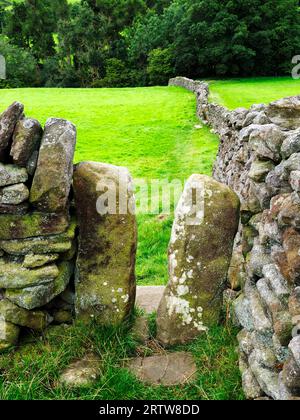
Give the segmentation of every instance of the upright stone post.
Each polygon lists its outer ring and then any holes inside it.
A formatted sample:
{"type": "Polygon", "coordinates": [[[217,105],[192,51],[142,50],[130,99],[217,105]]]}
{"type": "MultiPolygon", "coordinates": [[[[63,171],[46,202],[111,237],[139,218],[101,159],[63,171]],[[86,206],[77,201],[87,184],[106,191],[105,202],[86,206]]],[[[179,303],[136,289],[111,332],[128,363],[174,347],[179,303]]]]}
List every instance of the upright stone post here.
{"type": "Polygon", "coordinates": [[[118,325],[129,316],[134,306],[136,290],[135,275],[135,262],[137,242],[137,233],[136,218],[133,211],[134,207],[134,198],[131,178],[127,169],[101,163],[83,162],[76,166],[74,174],[74,190],[79,226],[79,250],[77,262],[76,289],[76,313],[78,319],[87,322],[93,319],[100,325],[118,325]]]}
{"type": "Polygon", "coordinates": [[[218,322],[222,305],[222,293],[226,285],[226,278],[231,257],[234,238],[237,231],[239,219],[239,199],[231,189],[207,176],[199,175],[192,175],[188,181],[177,208],[169,248],[169,281],[159,307],[157,321],[158,332],[157,336],[159,341],[165,346],[186,343],[194,339],[211,325],[218,322]]]}

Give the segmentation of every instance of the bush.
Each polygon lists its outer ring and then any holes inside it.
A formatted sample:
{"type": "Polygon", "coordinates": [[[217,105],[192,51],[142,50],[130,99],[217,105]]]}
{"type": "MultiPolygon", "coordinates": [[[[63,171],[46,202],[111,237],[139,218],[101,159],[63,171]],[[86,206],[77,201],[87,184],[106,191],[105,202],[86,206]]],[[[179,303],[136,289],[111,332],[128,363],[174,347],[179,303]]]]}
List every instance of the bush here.
{"type": "Polygon", "coordinates": [[[172,53],[170,49],[162,49],[158,48],[160,49],[155,49],[151,51],[149,55],[148,62],[147,73],[149,77],[149,81],[151,85],[166,85],[171,77],[174,76],[173,63],[172,53]]]}
{"type": "Polygon", "coordinates": [[[126,63],[120,60],[115,58],[110,59],[106,60],[105,67],[105,77],[97,81],[93,82],[92,87],[105,87],[109,88],[118,87],[126,87],[131,86],[131,76],[126,63]]]}
{"type": "Polygon", "coordinates": [[[37,85],[39,82],[39,74],[38,67],[37,63],[35,59],[29,52],[22,49],[9,43],[6,38],[0,36],[0,54],[3,55],[6,61],[6,80],[1,81],[1,87],[17,88],[18,87],[28,87],[37,85]]]}

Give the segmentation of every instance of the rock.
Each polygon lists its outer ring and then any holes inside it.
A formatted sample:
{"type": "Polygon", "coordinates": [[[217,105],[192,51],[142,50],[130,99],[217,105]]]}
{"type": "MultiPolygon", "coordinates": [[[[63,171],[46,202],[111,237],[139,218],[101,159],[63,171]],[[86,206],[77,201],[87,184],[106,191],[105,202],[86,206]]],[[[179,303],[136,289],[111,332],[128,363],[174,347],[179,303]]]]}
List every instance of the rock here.
{"type": "Polygon", "coordinates": [[[71,186],[73,171],[73,162],[76,140],[76,129],[74,125],[65,120],[51,118],[46,122],[44,134],[41,143],[37,165],[30,194],[30,202],[39,210],[45,212],[61,212],[66,208],[71,186]]]}
{"type": "Polygon", "coordinates": [[[279,391],[279,382],[278,373],[271,365],[273,362],[273,360],[268,353],[268,351],[263,351],[261,349],[252,351],[249,360],[250,368],[254,375],[259,385],[266,395],[278,401],[280,396],[279,391]]]}
{"type": "Polygon", "coordinates": [[[283,378],[282,371],[279,375],[279,382],[280,400],[283,401],[288,401],[293,399],[294,398],[292,394],[290,389],[287,387],[286,386],[283,381],[283,378]]]}
{"type": "Polygon", "coordinates": [[[28,268],[35,268],[42,267],[47,264],[54,262],[59,258],[59,254],[46,254],[38,255],[34,254],[30,254],[25,256],[23,263],[23,267],[28,268]]]}
{"type": "Polygon", "coordinates": [[[300,280],[300,257],[299,253],[300,245],[300,235],[296,229],[289,228],[284,231],[283,238],[283,248],[285,253],[286,261],[286,267],[284,271],[284,274],[288,281],[293,284],[300,280]]]}
{"type": "Polygon", "coordinates": [[[39,154],[39,152],[38,151],[34,151],[28,160],[26,167],[26,169],[29,175],[32,176],[34,175],[37,165],[39,154]]]}
{"type": "Polygon", "coordinates": [[[18,263],[9,261],[5,259],[0,259],[0,288],[7,289],[22,289],[27,287],[31,287],[50,283],[54,281],[54,279],[58,277],[59,273],[57,266],[53,264],[48,266],[36,269],[28,269],[23,267],[18,263]]]}
{"type": "Polygon", "coordinates": [[[280,161],[281,157],[280,152],[282,144],[285,138],[285,133],[281,130],[274,124],[267,124],[269,125],[255,126],[254,125],[249,137],[249,146],[257,155],[261,159],[269,159],[275,162],[280,161]]]}
{"type": "Polygon", "coordinates": [[[144,344],[149,340],[150,336],[148,321],[147,317],[141,316],[136,318],[132,327],[132,335],[135,340],[143,344],[144,344]]]}
{"type": "Polygon", "coordinates": [[[300,96],[295,96],[293,97],[287,97],[271,103],[267,109],[266,114],[269,119],[275,124],[281,127],[289,129],[295,129],[299,128],[300,108],[300,96]]]}
{"type": "Polygon", "coordinates": [[[248,369],[242,373],[242,380],[243,388],[245,395],[248,400],[254,400],[263,396],[264,394],[261,388],[251,370],[252,369],[248,369]]]}
{"type": "Polygon", "coordinates": [[[1,114],[0,119],[0,158],[2,161],[4,157],[10,146],[14,130],[16,125],[18,121],[22,115],[24,110],[24,106],[18,102],[14,102],[8,109],[1,114]]]}
{"type": "Polygon", "coordinates": [[[57,309],[59,310],[55,310],[52,315],[53,315],[53,322],[57,324],[71,324],[73,321],[73,315],[71,311],[69,310],[57,309]]]}
{"type": "Polygon", "coordinates": [[[274,316],[274,331],[282,346],[288,346],[289,343],[292,337],[292,333],[293,327],[292,319],[290,315],[287,311],[283,311],[276,314],[276,319],[274,316]]]}
{"type": "Polygon", "coordinates": [[[202,175],[193,175],[188,181],[175,213],[175,217],[169,249],[169,282],[159,307],[157,321],[158,332],[157,339],[165,345],[189,342],[207,329],[206,327],[218,322],[222,305],[222,294],[226,286],[228,270],[232,254],[233,241],[238,228],[239,218],[239,200],[233,191],[209,177],[202,175]],[[199,198],[196,206],[192,205],[192,194],[199,198]]]}
{"type": "Polygon", "coordinates": [[[48,313],[44,311],[29,311],[16,305],[8,300],[6,299],[0,301],[0,316],[6,321],[16,325],[29,328],[35,330],[42,331],[50,324],[52,320],[48,313]]]}
{"type": "Polygon", "coordinates": [[[245,264],[245,260],[242,252],[242,248],[240,247],[236,247],[238,248],[234,248],[231,261],[230,264],[228,274],[228,279],[232,289],[235,290],[239,290],[244,284],[246,279],[245,264]]]}
{"type": "Polygon", "coordinates": [[[76,166],[74,174],[74,189],[79,225],[79,247],[77,263],[76,290],[76,310],[78,318],[85,322],[94,319],[100,324],[117,325],[130,315],[134,306],[136,290],[135,275],[135,261],[137,242],[137,233],[136,218],[132,211],[134,207],[134,197],[132,189],[132,180],[127,169],[101,163],[85,162],[76,166]],[[105,206],[107,186],[112,193],[107,200],[113,202],[117,197],[121,196],[111,214],[100,215],[97,210],[106,210],[100,208],[101,201],[105,206]]]}
{"type": "Polygon", "coordinates": [[[1,204],[14,205],[18,205],[26,201],[29,197],[29,191],[26,185],[21,183],[22,184],[17,184],[0,189],[0,202],[1,204]]]}
{"type": "Polygon", "coordinates": [[[0,215],[0,240],[5,240],[24,239],[34,237],[52,235],[62,233],[68,228],[69,222],[69,216],[66,214],[57,214],[53,213],[51,214],[34,212],[24,215],[9,215],[11,214],[0,215]]]}
{"type": "Polygon", "coordinates": [[[164,286],[138,286],[137,288],[136,301],[136,305],[147,313],[150,314],[158,310],[159,304],[162,298],[165,288],[164,286]]]}
{"type": "Polygon", "coordinates": [[[24,215],[28,212],[29,206],[29,204],[27,203],[23,203],[19,205],[12,205],[0,204],[0,214],[7,214],[24,215]]]}
{"type": "Polygon", "coordinates": [[[290,177],[289,182],[293,190],[298,193],[300,192],[300,171],[293,171],[290,173],[290,177]]]}
{"type": "Polygon", "coordinates": [[[300,369],[300,336],[295,336],[289,344],[289,348],[292,354],[294,359],[300,369]]]}
{"type": "Polygon", "coordinates": [[[268,247],[272,246],[274,244],[280,244],[281,242],[281,233],[278,226],[277,222],[273,220],[273,219],[270,214],[270,211],[266,210],[268,211],[264,211],[262,217],[261,222],[259,226],[259,238],[261,245],[268,247]]]}
{"type": "Polygon", "coordinates": [[[34,151],[38,150],[40,143],[42,135],[43,130],[40,124],[37,120],[29,118],[25,118],[18,121],[15,128],[13,136],[13,140],[11,149],[10,154],[15,164],[20,165],[18,166],[26,167],[28,161],[32,155],[34,151]]]}
{"type": "Polygon", "coordinates": [[[0,187],[2,187],[27,182],[28,178],[28,174],[25,168],[21,168],[15,165],[8,164],[6,165],[0,163],[0,187]]]}
{"type": "Polygon", "coordinates": [[[21,255],[25,256],[28,254],[49,254],[64,253],[69,251],[72,249],[77,223],[75,219],[72,219],[70,224],[68,228],[65,232],[55,235],[43,236],[39,236],[25,239],[21,240],[0,240],[0,249],[3,249],[6,253],[14,255],[21,255]]]}
{"type": "Polygon", "coordinates": [[[262,272],[263,276],[268,280],[269,284],[278,298],[283,302],[286,303],[290,294],[290,290],[286,281],[280,272],[275,264],[264,265],[262,272]]]}
{"type": "Polygon", "coordinates": [[[255,160],[252,164],[251,168],[249,172],[249,178],[250,178],[256,182],[263,182],[270,171],[274,169],[275,166],[273,162],[269,161],[265,161],[255,160]]]}
{"type": "Polygon", "coordinates": [[[286,227],[292,226],[298,229],[300,228],[300,199],[297,193],[293,193],[288,197],[287,198],[279,213],[278,218],[278,223],[279,227],[286,227]]]}
{"type": "Polygon", "coordinates": [[[237,336],[237,337],[239,344],[239,348],[241,352],[248,356],[250,355],[253,350],[252,336],[250,332],[244,329],[242,331],[241,330],[237,336]]]}
{"type": "Polygon", "coordinates": [[[275,354],[277,359],[279,363],[284,364],[288,358],[289,356],[289,351],[287,347],[281,345],[279,338],[278,338],[275,333],[272,338],[272,346],[274,349],[275,354]]]}
{"type": "Polygon", "coordinates": [[[284,159],[288,159],[292,154],[300,152],[300,131],[298,130],[294,132],[292,132],[286,136],[285,140],[283,142],[281,149],[281,154],[284,159]]]}
{"type": "Polygon", "coordinates": [[[272,315],[273,319],[275,319],[276,318],[278,313],[282,311],[283,307],[281,302],[275,294],[270,286],[268,281],[264,278],[259,280],[256,284],[256,286],[261,298],[266,306],[270,314],[272,315]]]}
{"type": "Polygon", "coordinates": [[[65,290],[69,282],[74,270],[73,264],[67,262],[63,262],[58,266],[59,270],[59,274],[54,281],[49,283],[21,289],[12,289],[6,290],[5,297],[17,305],[23,308],[30,310],[41,307],[45,305],[51,301],[65,290]]]}
{"type": "Polygon", "coordinates": [[[0,318],[0,353],[4,351],[8,350],[13,347],[17,344],[20,332],[20,328],[17,326],[9,322],[6,322],[1,316],[0,318]]]}
{"type": "Polygon", "coordinates": [[[248,299],[253,321],[255,331],[256,331],[264,335],[269,335],[273,332],[272,325],[271,321],[268,316],[257,289],[253,283],[247,280],[245,287],[245,292],[248,299]]]}
{"type": "Polygon", "coordinates": [[[260,244],[258,240],[255,240],[253,248],[250,254],[250,258],[247,267],[250,275],[253,276],[262,277],[263,275],[263,270],[264,266],[271,264],[272,261],[271,256],[268,252],[268,249],[264,247],[260,244]]]}
{"type": "Polygon", "coordinates": [[[191,353],[183,352],[176,353],[171,353],[163,355],[159,355],[143,358],[139,357],[131,360],[128,365],[129,370],[141,381],[147,384],[169,386],[182,385],[193,382],[197,377],[197,368],[191,353]]]}
{"type": "Polygon", "coordinates": [[[255,242],[255,238],[258,236],[258,232],[253,228],[250,226],[244,226],[242,234],[242,253],[245,257],[250,253],[253,248],[255,242]]]}
{"type": "Polygon", "coordinates": [[[289,299],[289,311],[292,317],[300,316],[300,287],[296,287],[292,293],[289,299]]]}
{"type": "Polygon", "coordinates": [[[238,320],[240,325],[247,331],[252,331],[254,328],[254,322],[250,305],[250,301],[246,298],[244,294],[241,294],[236,300],[234,303],[234,310],[236,317],[238,320]]]}
{"type": "Polygon", "coordinates": [[[299,390],[300,386],[300,367],[295,360],[294,357],[290,357],[290,358],[285,364],[282,373],[282,380],[286,387],[290,389],[294,389],[295,388],[299,390]]]}
{"type": "Polygon", "coordinates": [[[69,388],[83,388],[92,386],[101,374],[101,360],[95,353],[90,353],[85,355],[82,359],[72,363],[62,374],[59,380],[60,384],[61,384],[69,388]]]}

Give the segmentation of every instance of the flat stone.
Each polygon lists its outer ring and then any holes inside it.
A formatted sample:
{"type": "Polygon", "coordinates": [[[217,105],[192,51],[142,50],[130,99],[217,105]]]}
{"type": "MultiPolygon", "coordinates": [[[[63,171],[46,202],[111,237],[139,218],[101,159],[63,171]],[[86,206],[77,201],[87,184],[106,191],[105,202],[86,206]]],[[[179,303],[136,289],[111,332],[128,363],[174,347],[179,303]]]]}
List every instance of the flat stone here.
{"type": "Polygon", "coordinates": [[[257,160],[253,162],[248,176],[252,179],[257,182],[263,182],[270,171],[274,169],[275,166],[273,162],[269,161],[263,161],[257,160]]]}
{"type": "Polygon", "coordinates": [[[0,319],[0,353],[10,349],[11,348],[15,346],[18,342],[18,340],[20,332],[20,328],[17,326],[9,322],[6,322],[1,316],[0,319]]]}
{"type": "Polygon", "coordinates": [[[76,166],[73,183],[79,226],[79,246],[75,284],[76,292],[76,309],[77,317],[84,322],[90,322],[91,318],[101,325],[117,325],[123,322],[131,313],[134,307],[136,290],[135,273],[135,261],[137,242],[137,231],[136,218],[132,211],[127,211],[128,207],[134,205],[134,197],[132,187],[132,179],[127,169],[101,163],[85,162],[76,166]],[[106,207],[107,199],[116,205],[110,213],[106,207]],[[107,188],[113,184],[116,194],[112,189],[113,195],[107,198],[107,188]],[[121,200],[115,203],[115,197],[119,195],[122,188],[121,200]],[[120,201],[125,208],[122,209],[120,201]],[[99,206],[102,201],[103,207],[99,206]]]}
{"type": "Polygon", "coordinates": [[[52,282],[58,277],[59,273],[57,266],[55,264],[46,266],[41,268],[33,269],[29,269],[24,267],[18,263],[8,261],[2,258],[0,261],[0,288],[7,289],[22,289],[28,287],[30,287],[47,284],[52,282]]]}
{"type": "Polygon", "coordinates": [[[56,235],[42,236],[19,240],[0,240],[0,249],[4,250],[8,254],[20,256],[20,255],[25,256],[28,254],[49,254],[63,253],[71,251],[73,246],[77,224],[76,220],[72,219],[70,224],[68,228],[65,232],[56,235]]]}
{"type": "Polygon", "coordinates": [[[29,214],[23,215],[8,214],[0,215],[0,240],[5,240],[24,239],[34,237],[44,236],[62,233],[65,232],[69,225],[69,216],[67,213],[63,214],[57,214],[53,213],[51,214],[34,212],[29,214]]]}
{"type": "Polygon", "coordinates": [[[8,164],[6,165],[0,163],[0,187],[2,187],[27,182],[28,178],[28,174],[25,168],[21,168],[15,165],[8,164]]]}
{"type": "Polygon", "coordinates": [[[12,205],[0,204],[0,214],[7,214],[24,215],[28,212],[29,206],[29,204],[27,203],[23,203],[19,205],[12,205]]]}
{"type": "Polygon", "coordinates": [[[300,131],[298,130],[297,130],[288,135],[287,136],[284,141],[281,148],[281,154],[284,159],[288,158],[294,153],[300,152],[300,131]]]}
{"type": "Polygon", "coordinates": [[[41,143],[37,165],[30,193],[30,202],[39,210],[45,212],[58,212],[62,211],[66,208],[71,186],[73,171],[73,163],[76,141],[76,129],[74,125],[68,121],[64,120],[51,118],[46,122],[44,134],[41,143]]]}
{"type": "Polygon", "coordinates": [[[207,327],[219,323],[223,293],[226,287],[226,280],[231,258],[234,239],[237,232],[239,221],[239,199],[231,189],[209,177],[202,175],[193,175],[187,182],[182,196],[176,209],[169,250],[169,282],[166,288],[158,310],[157,323],[157,339],[165,346],[190,342],[206,331],[207,327]],[[198,199],[196,205],[193,204],[193,199],[196,195],[198,199]]]}
{"type": "Polygon", "coordinates": [[[42,267],[47,264],[54,262],[59,258],[59,254],[41,254],[43,255],[29,254],[31,255],[26,255],[23,262],[23,267],[28,268],[35,268],[42,267]]]}
{"type": "Polygon", "coordinates": [[[26,167],[28,161],[32,155],[35,150],[38,150],[40,143],[43,131],[41,125],[37,120],[29,118],[23,118],[18,121],[15,128],[13,135],[13,140],[10,155],[12,157],[15,164],[26,167]]]}
{"type": "Polygon", "coordinates": [[[21,183],[22,184],[17,184],[0,189],[0,202],[1,204],[14,205],[18,205],[26,201],[29,197],[29,191],[25,184],[21,183]]]}
{"type": "Polygon", "coordinates": [[[29,328],[35,330],[42,331],[51,323],[52,319],[48,313],[44,311],[29,311],[23,308],[19,307],[7,299],[0,300],[0,316],[6,321],[16,325],[29,328]]]}
{"type": "Polygon", "coordinates": [[[289,344],[289,348],[300,370],[300,336],[295,336],[289,344]]]}
{"type": "Polygon", "coordinates": [[[57,296],[61,294],[66,288],[74,271],[73,264],[68,262],[63,262],[58,266],[59,274],[53,282],[32,287],[28,287],[23,289],[10,289],[5,291],[5,297],[17,305],[23,308],[30,310],[41,307],[47,304],[51,301],[57,296]]]}
{"type": "Polygon", "coordinates": [[[96,354],[88,354],[82,359],[72,363],[62,374],[59,380],[60,384],[70,388],[83,388],[92,386],[101,374],[101,360],[96,354]]]}
{"type": "Polygon", "coordinates": [[[0,159],[3,160],[11,144],[13,134],[16,124],[23,114],[24,108],[22,104],[18,102],[14,102],[11,106],[1,114],[0,119],[0,159]]]}
{"type": "Polygon", "coordinates": [[[136,304],[139,308],[143,309],[146,313],[150,314],[158,310],[159,304],[163,296],[164,290],[165,290],[165,286],[138,286],[137,288],[136,299],[136,304]]]}
{"type": "Polygon", "coordinates": [[[249,139],[249,145],[252,150],[255,151],[258,157],[264,159],[269,159],[276,162],[280,160],[281,158],[280,152],[282,144],[285,138],[285,134],[280,128],[273,124],[267,124],[269,125],[253,126],[249,139]]]}
{"type": "Polygon", "coordinates": [[[298,171],[293,171],[290,173],[290,177],[289,181],[292,188],[295,192],[299,193],[300,191],[300,170],[296,170],[298,171]]]}
{"type": "Polygon", "coordinates": [[[299,128],[300,110],[300,96],[295,96],[293,97],[287,97],[271,103],[268,107],[266,113],[269,119],[275,124],[284,128],[291,129],[295,129],[299,128]]]}
{"type": "Polygon", "coordinates": [[[139,357],[131,360],[128,365],[129,371],[135,375],[139,380],[147,384],[154,385],[172,386],[188,384],[196,380],[198,371],[192,354],[185,352],[180,352],[176,353],[171,353],[163,355],[157,355],[150,357],[143,358],[139,357]]]}

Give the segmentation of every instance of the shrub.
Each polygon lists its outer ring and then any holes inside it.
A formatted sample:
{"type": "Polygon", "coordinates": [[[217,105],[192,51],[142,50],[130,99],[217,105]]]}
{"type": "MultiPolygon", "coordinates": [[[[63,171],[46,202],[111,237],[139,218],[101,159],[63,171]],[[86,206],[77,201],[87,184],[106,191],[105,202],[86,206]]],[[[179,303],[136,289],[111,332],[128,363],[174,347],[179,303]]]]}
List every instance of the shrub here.
{"type": "Polygon", "coordinates": [[[168,81],[174,74],[172,53],[170,49],[162,49],[158,48],[151,51],[149,55],[148,62],[147,73],[149,77],[149,81],[151,85],[167,85],[168,81]]]}

